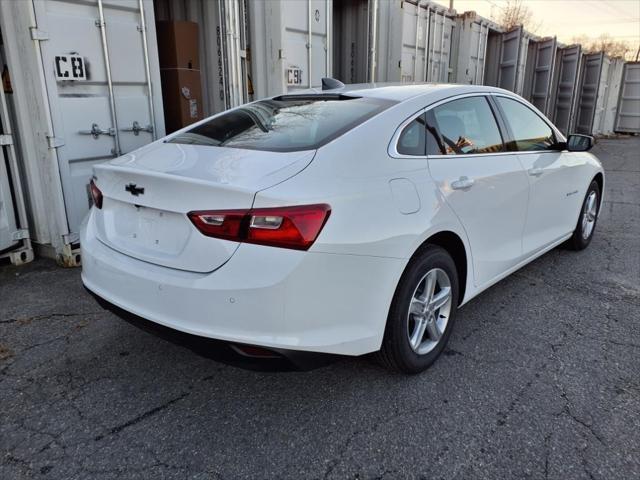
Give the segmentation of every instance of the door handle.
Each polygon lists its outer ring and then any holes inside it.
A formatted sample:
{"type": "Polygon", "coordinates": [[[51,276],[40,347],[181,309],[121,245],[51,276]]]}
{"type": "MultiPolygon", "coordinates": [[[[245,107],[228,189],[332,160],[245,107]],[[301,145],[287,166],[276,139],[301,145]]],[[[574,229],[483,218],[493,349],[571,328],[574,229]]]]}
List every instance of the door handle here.
{"type": "Polygon", "coordinates": [[[101,129],[97,123],[93,123],[91,130],[82,130],[78,131],[79,134],[86,135],[91,135],[94,139],[98,139],[100,135],[104,135],[115,136],[115,128],[101,129]]]}
{"type": "Polygon", "coordinates": [[[133,123],[131,127],[126,128],[122,128],[121,131],[126,132],[133,132],[134,136],[138,136],[141,131],[144,131],[149,133],[153,133],[153,126],[151,125],[147,125],[146,127],[142,127],[138,121],[133,121],[133,123]]]}
{"type": "Polygon", "coordinates": [[[465,176],[461,176],[458,180],[451,182],[451,188],[455,190],[467,190],[471,188],[474,184],[474,180],[469,178],[465,176]]]}
{"type": "Polygon", "coordinates": [[[536,167],[529,169],[529,175],[537,177],[542,175],[543,173],[543,169],[541,168],[534,168],[536,167]]]}

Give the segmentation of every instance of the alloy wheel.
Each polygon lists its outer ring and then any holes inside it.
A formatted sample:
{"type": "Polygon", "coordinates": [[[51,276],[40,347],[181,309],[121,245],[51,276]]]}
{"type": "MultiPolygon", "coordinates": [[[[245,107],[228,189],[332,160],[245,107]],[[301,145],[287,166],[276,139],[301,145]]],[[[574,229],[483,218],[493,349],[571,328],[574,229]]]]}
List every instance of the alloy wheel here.
{"type": "Polygon", "coordinates": [[[450,316],[452,304],[452,295],[451,282],[446,272],[438,267],[428,271],[417,284],[411,299],[407,315],[407,334],[410,345],[414,352],[420,355],[426,354],[433,350],[439,342],[445,331],[450,316]]]}

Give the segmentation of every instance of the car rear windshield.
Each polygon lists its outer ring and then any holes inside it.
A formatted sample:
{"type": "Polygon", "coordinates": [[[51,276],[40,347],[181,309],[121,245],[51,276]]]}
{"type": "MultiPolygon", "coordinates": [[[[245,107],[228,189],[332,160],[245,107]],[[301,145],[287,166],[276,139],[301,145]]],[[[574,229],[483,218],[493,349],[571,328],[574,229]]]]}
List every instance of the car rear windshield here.
{"type": "Polygon", "coordinates": [[[394,104],[395,102],[381,99],[338,95],[287,95],[254,102],[221,114],[195,127],[171,137],[167,142],[172,143],[229,147],[258,150],[285,152],[316,149],[341,135],[394,104]]]}

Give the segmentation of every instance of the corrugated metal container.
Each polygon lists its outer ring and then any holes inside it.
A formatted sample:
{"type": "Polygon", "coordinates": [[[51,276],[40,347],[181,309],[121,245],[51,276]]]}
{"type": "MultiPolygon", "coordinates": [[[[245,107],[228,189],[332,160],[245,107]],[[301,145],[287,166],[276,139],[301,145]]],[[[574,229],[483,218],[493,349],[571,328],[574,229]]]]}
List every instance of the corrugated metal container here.
{"type": "Polygon", "coordinates": [[[485,62],[485,79],[484,84],[498,87],[506,89],[518,94],[522,94],[524,89],[524,77],[529,43],[531,36],[522,27],[518,27],[508,32],[504,32],[499,36],[488,38],[488,44],[485,62]]]}
{"type": "Polygon", "coordinates": [[[288,0],[249,0],[248,5],[250,32],[252,82],[256,98],[260,98],[312,87],[321,87],[321,78],[332,76],[331,32],[332,0],[312,0],[308,1],[288,0]]]}
{"type": "MultiPolygon", "coordinates": [[[[16,265],[28,262],[33,259],[25,202],[14,143],[14,132],[4,88],[0,85],[0,144],[2,152],[0,159],[0,258],[7,258],[16,265]]],[[[4,65],[4,54],[0,52],[0,59],[4,65]]]]}
{"type": "Polygon", "coordinates": [[[333,2],[332,23],[330,30],[331,37],[329,42],[332,49],[332,76],[346,84],[363,83],[367,81],[369,74],[369,63],[370,11],[371,2],[367,0],[338,0],[333,2]]]}
{"type": "Polygon", "coordinates": [[[549,113],[553,88],[554,73],[556,66],[556,59],[558,52],[558,45],[555,37],[532,40],[529,44],[527,62],[525,70],[525,79],[523,93],[523,97],[527,99],[542,112],[548,115],[549,113]]]}
{"type": "Polygon", "coordinates": [[[392,0],[379,2],[376,44],[378,53],[377,58],[376,80],[381,81],[411,82],[415,81],[442,82],[450,82],[450,64],[453,33],[455,26],[455,13],[440,5],[430,2],[420,2],[392,0]]]}
{"type": "Polygon", "coordinates": [[[497,43],[492,39],[501,38],[502,30],[497,24],[470,11],[456,17],[456,28],[454,32],[453,50],[452,57],[453,72],[452,77],[456,83],[482,85],[485,80],[485,70],[487,54],[491,54],[487,47],[491,43],[497,43]]]}
{"type": "Polygon", "coordinates": [[[640,62],[629,62],[624,64],[624,71],[621,84],[615,126],[615,131],[622,133],[640,133],[640,62]]]}
{"type": "Polygon", "coordinates": [[[33,228],[33,239],[41,245],[50,245],[63,264],[73,265],[80,261],[76,251],[80,223],[92,203],[88,188],[93,165],[135,149],[165,134],[153,4],[153,0],[96,0],[79,3],[71,0],[49,0],[45,2],[0,2],[0,28],[4,36],[6,59],[14,87],[13,99],[24,177],[33,228]]]}
{"type": "Polygon", "coordinates": [[[248,79],[248,38],[247,5],[245,1],[229,0],[208,1],[196,0],[154,0],[156,21],[177,21],[184,20],[198,23],[200,76],[202,85],[204,117],[247,102],[253,98],[248,79]]]}
{"type": "Polygon", "coordinates": [[[624,60],[621,58],[614,58],[610,60],[607,69],[607,73],[603,90],[599,92],[592,132],[595,135],[608,135],[613,133],[618,100],[624,65],[624,60]]]}
{"type": "Polygon", "coordinates": [[[554,78],[552,87],[551,102],[549,110],[549,117],[558,128],[566,135],[572,127],[575,113],[576,97],[582,54],[580,45],[573,45],[561,48],[556,58],[554,78]]]}
{"type": "Polygon", "coordinates": [[[606,90],[610,61],[603,52],[595,53],[585,54],[583,58],[577,100],[577,109],[575,119],[575,132],[583,134],[591,134],[594,127],[594,121],[598,105],[603,103],[603,98],[606,90]]]}

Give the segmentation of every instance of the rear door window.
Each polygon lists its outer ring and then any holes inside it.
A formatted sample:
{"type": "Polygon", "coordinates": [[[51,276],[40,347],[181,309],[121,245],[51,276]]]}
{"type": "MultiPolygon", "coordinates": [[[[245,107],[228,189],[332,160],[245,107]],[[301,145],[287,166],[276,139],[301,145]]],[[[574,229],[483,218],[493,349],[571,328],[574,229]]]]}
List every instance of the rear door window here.
{"type": "Polygon", "coordinates": [[[366,97],[353,97],[342,95],[288,95],[254,102],[221,114],[197,126],[176,135],[166,141],[170,143],[204,145],[281,152],[316,149],[366,121],[396,103],[388,100],[366,97]]]}
{"type": "Polygon", "coordinates": [[[504,151],[504,146],[500,131],[492,110],[486,98],[482,96],[475,96],[455,100],[433,108],[433,115],[442,139],[443,146],[447,155],[461,155],[499,152],[504,151]]]}
{"type": "Polygon", "coordinates": [[[511,150],[524,151],[540,151],[553,149],[556,143],[554,134],[552,128],[537,114],[531,109],[517,101],[506,97],[496,96],[495,99],[499,105],[510,128],[514,145],[509,144],[511,150]]]}

